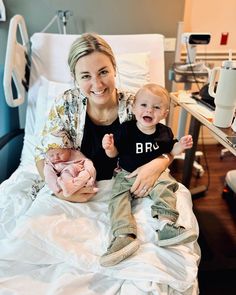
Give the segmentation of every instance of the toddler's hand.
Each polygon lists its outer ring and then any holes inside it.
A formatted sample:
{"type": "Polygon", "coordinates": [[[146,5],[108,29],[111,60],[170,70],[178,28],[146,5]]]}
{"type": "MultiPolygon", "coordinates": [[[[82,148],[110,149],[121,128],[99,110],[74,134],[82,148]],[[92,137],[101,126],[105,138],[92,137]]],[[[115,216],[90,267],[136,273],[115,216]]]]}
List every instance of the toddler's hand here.
{"type": "Polygon", "coordinates": [[[113,134],[105,134],[102,141],[102,145],[105,150],[109,150],[113,148],[114,146],[114,139],[113,134]]]}
{"type": "Polygon", "coordinates": [[[184,149],[188,149],[192,148],[193,144],[193,140],[191,135],[185,135],[187,136],[183,136],[180,140],[179,142],[180,142],[184,149]]]}

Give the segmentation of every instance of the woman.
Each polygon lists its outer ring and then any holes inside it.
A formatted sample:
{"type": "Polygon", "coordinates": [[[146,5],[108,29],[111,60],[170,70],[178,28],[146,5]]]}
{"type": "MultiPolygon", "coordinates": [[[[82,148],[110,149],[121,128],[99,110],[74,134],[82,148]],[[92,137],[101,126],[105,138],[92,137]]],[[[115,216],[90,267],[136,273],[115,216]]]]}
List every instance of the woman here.
{"type": "MultiPolygon", "coordinates": [[[[37,148],[36,159],[36,164],[41,177],[44,178],[43,172],[44,162],[44,151],[48,149],[48,143],[52,141],[53,134],[62,131],[66,131],[69,138],[73,143],[75,149],[80,149],[83,154],[92,160],[97,172],[97,180],[111,179],[115,168],[117,164],[117,158],[112,159],[108,157],[102,147],[102,138],[107,133],[113,133],[120,123],[132,119],[131,107],[133,99],[133,94],[117,90],[115,86],[116,66],[114,55],[111,48],[106,41],[96,34],[86,33],[76,40],[72,45],[69,53],[68,62],[72,76],[75,82],[76,87],[67,91],[57,100],[52,108],[47,122],[42,134],[42,146],[37,148]]],[[[171,161],[169,157],[165,155],[158,158],[140,167],[129,175],[129,177],[137,176],[131,190],[137,197],[144,197],[163,171],[167,168],[171,161]]],[[[84,187],[71,196],[69,201],[78,202],[84,202],[88,200],[96,194],[97,189],[92,187],[84,187]]],[[[63,193],[58,193],[57,197],[64,199],[63,193]]]]}

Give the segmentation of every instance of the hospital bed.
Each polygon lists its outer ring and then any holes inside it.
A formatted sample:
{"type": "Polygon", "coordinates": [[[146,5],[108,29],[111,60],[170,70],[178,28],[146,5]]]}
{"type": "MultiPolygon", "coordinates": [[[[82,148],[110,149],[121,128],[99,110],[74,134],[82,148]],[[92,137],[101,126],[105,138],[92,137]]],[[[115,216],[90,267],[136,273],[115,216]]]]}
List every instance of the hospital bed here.
{"type": "MultiPolygon", "coordinates": [[[[188,295],[198,294],[198,282],[197,278],[200,250],[197,242],[165,248],[156,246],[158,222],[152,219],[150,210],[151,202],[150,198],[136,199],[133,211],[138,227],[138,237],[141,242],[140,248],[134,255],[115,266],[104,268],[99,265],[99,258],[105,251],[110,239],[110,230],[108,214],[108,201],[111,190],[112,181],[99,181],[100,190],[91,202],[77,204],[63,201],[52,196],[50,191],[40,179],[34,164],[34,148],[37,143],[39,133],[47,117],[48,112],[54,98],[73,83],[67,65],[67,57],[70,44],[79,36],[41,33],[35,33],[28,41],[26,32],[24,32],[23,45],[19,45],[12,35],[18,26],[25,28],[23,17],[17,15],[10,21],[9,38],[13,38],[13,44],[8,43],[7,50],[8,65],[5,69],[5,81],[13,76],[14,81],[18,88],[18,97],[14,102],[9,89],[6,93],[8,103],[13,106],[24,103],[27,107],[24,141],[20,165],[10,178],[3,182],[0,187],[0,294],[69,295],[77,294],[90,295],[125,295],[129,294],[188,295]],[[28,93],[21,83],[25,76],[23,69],[31,63],[28,93]],[[11,51],[13,45],[16,52],[11,51]]],[[[109,35],[103,36],[112,47],[115,53],[118,65],[117,84],[122,88],[127,88],[134,91],[141,85],[150,81],[164,85],[164,37],[159,34],[143,34],[141,35],[109,35]]],[[[198,233],[198,225],[192,210],[192,202],[190,193],[181,183],[177,195],[177,207],[180,213],[179,222],[187,227],[193,227],[198,233]]]]}

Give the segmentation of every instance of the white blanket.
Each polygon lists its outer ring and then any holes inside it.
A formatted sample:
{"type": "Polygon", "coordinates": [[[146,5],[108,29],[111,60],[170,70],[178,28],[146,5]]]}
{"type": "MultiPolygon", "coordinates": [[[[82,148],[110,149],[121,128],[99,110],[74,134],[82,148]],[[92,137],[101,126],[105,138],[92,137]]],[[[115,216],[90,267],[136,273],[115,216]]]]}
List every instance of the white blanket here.
{"type": "MultiPolygon", "coordinates": [[[[134,255],[114,267],[104,268],[99,265],[99,257],[105,252],[111,238],[108,211],[108,202],[112,181],[103,181],[99,182],[100,191],[93,200],[87,203],[76,204],[60,200],[52,196],[48,188],[44,186],[38,194],[34,189],[40,184],[34,165],[21,167],[7,180],[0,187],[0,219],[1,223],[0,240],[0,295],[11,294],[57,295],[80,294],[86,295],[143,294],[183,294],[187,295],[197,294],[197,268],[200,255],[197,243],[165,248],[157,247],[155,231],[159,223],[152,218],[150,208],[152,201],[148,198],[140,199],[135,202],[133,211],[138,225],[138,237],[141,242],[141,247],[134,255]]],[[[198,226],[192,210],[192,204],[189,192],[180,184],[178,195],[177,207],[180,213],[179,222],[187,227],[191,226],[198,230],[198,226]]]]}

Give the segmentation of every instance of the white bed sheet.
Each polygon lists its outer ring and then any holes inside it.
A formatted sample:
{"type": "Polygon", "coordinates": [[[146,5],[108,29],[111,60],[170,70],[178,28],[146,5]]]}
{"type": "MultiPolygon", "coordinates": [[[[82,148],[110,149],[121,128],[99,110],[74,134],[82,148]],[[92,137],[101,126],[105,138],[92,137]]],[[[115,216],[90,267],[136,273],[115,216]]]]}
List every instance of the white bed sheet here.
{"type": "MultiPolygon", "coordinates": [[[[38,194],[38,189],[43,185],[40,180],[33,161],[33,155],[34,147],[37,142],[38,130],[35,124],[38,115],[43,109],[37,107],[42,80],[38,76],[45,74],[43,81],[50,85],[70,83],[69,78],[63,81],[58,78],[58,66],[65,66],[64,58],[58,65],[55,61],[59,58],[54,45],[54,54],[49,50],[51,42],[56,40],[53,35],[36,34],[33,38],[33,65],[27,111],[26,132],[21,165],[8,180],[0,185],[0,295],[26,295],[30,294],[39,295],[71,295],[76,294],[91,295],[125,295],[129,294],[162,295],[193,295],[198,294],[198,288],[197,275],[200,256],[200,250],[197,242],[184,245],[166,248],[156,246],[156,230],[159,223],[151,218],[150,208],[151,202],[148,198],[137,200],[133,210],[138,226],[138,237],[141,242],[141,247],[133,256],[117,265],[109,268],[104,268],[99,265],[99,258],[105,251],[110,239],[110,228],[108,216],[108,200],[112,185],[111,181],[103,181],[99,183],[100,191],[92,201],[82,204],[74,204],[60,200],[52,196],[48,188],[44,185],[38,194]],[[47,60],[52,63],[49,72],[44,72],[45,63],[38,50],[41,46],[47,60]],[[47,45],[44,49],[45,41],[45,37],[47,45]],[[53,67],[54,71],[50,72],[53,67]]],[[[120,44],[125,44],[123,40],[131,45],[131,52],[149,52],[151,61],[157,66],[150,72],[150,80],[164,85],[163,68],[163,36],[139,35],[138,41],[140,46],[135,45],[133,37],[128,36],[108,37],[108,41],[115,48],[120,44]],[[156,49],[161,50],[156,60],[155,55],[156,49]],[[150,42],[153,48],[150,52],[150,42]],[[160,67],[158,62],[160,58],[160,67]]],[[[193,227],[198,233],[198,225],[192,210],[191,196],[188,190],[180,184],[180,188],[177,193],[177,208],[180,212],[179,223],[187,227],[193,227]]],[[[114,50],[119,54],[127,53],[127,45],[120,49],[114,50]]],[[[71,42],[76,36],[63,36],[59,35],[60,43],[62,38],[69,38],[71,42]]],[[[59,56],[66,56],[65,52],[59,56]]]]}
{"type": "MultiPolygon", "coordinates": [[[[110,193],[111,181],[103,181],[99,183],[100,191],[90,203],[76,204],[63,201],[52,196],[49,190],[45,185],[34,201],[31,187],[37,183],[38,177],[35,167],[32,165],[27,167],[21,167],[6,181],[0,187],[1,236],[0,247],[0,294],[33,294],[37,295],[50,294],[91,294],[95,295],[106,294],[112,295],[117,294],[125,295],[130,294],[197,294],[198,290],[196,279],[200,254],[197,243],[165,248],[156,246],[156,235],[155,231],[158,227],[158,222],[151,218],[150,206],[152,201],[147,198],[135,201],[134,212],[138,226],[138,237],[142,243],[140,249],[130,258],[113,267],[104,268],[99,265],[98,259],[105,251],[110,239],[110,230],[108,214],[108,201],[110,193]]],[[[178,193],[177,207],[180,213],[179,222],[187,227],[191,226],[198,230],[196,219],[192,211],[192,204],[187,190],[182,185],[178,193]]]]}

